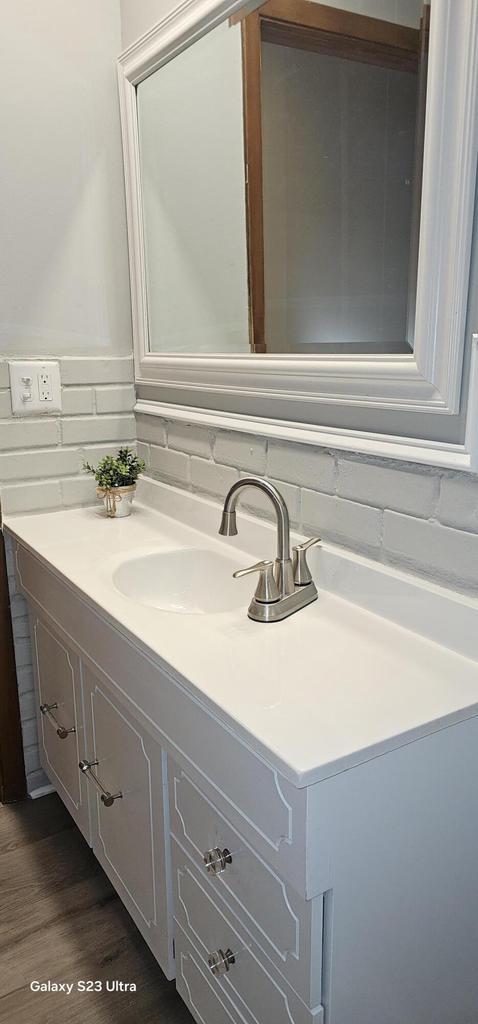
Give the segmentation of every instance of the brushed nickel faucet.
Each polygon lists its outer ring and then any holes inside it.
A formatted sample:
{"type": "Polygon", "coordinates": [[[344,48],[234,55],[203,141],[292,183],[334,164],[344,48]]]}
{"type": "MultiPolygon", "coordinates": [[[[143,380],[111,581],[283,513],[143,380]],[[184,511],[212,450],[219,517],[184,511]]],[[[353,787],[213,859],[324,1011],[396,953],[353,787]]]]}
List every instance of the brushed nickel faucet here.
{"type": "Polygon", "coordinates": [[[280,621],[315,600],[318,594],[306,561],[306,550],[321,540],[317,537],[293,548],[293,558],[290,551],[290,526],[288,510],[283,497],[275,486],[263,478],[247,477],[233,484],[226,495],[219,531],[220,536],[237,536],[236,507],[240,493],[246,488],[257,488],[268,496],[272,503],[276,515],[277,531],[277,553],[275,561],[264,560],[244,569],[240,569],[233,573],[235,579],[255,572],[259,572],[259,580],[248,611],[248,616],[255,621],[264,622],[280,621]]]}

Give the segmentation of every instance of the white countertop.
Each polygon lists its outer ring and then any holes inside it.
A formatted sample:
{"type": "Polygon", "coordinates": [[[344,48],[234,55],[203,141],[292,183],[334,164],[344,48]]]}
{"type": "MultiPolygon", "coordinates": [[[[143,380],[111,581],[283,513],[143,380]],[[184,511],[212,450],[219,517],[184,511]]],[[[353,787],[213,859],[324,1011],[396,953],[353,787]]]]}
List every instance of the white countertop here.
{"type": "MultiPolygon", "coordinates": [[[[298,787],[308,785],[432,732],[478,714],[478,663],[330,592],[341,588],[353,569],[355,601],[361,581],[374,580],[375,604],[380,605],[380,586],[388,615],[395,602],[398,616],[412,594],[416,607],[450,619],[446,591],[389,569],[384,571],[363,559],[330,551],[325,590],[319,591],[318,601],[283,622],[265,625],[247,619],[247,605],[255,584],[255,576],[240,581],[245,604],[237,610],[205,615],[178,614],[140,605],[121,594],[112,583],[112,571],[128,556],[181,547],[200,547],[220,551],[231,558],[231,570],[272,554],[276,537],[271,527],[238,515],[239,536],[231,540],[215,537],[219,509],[211,502],[156,484],[158,498],[169,515],[137,503],[130,519],[107,520],[96,507],[4,518],[5,528],[119,627],[160,659],[205,705],[209,706],[245,740],[298,787]],[[201,531],[174,518],[184,510],[184,518],[201,526],[201,531]]],[[[478,601],[453,595],[452,614],[460,629],[460,618],[478,634],[478,601]]],[[[320,553],[310,564],[318,567],[317,584],[322,586],[320,553]]]]}

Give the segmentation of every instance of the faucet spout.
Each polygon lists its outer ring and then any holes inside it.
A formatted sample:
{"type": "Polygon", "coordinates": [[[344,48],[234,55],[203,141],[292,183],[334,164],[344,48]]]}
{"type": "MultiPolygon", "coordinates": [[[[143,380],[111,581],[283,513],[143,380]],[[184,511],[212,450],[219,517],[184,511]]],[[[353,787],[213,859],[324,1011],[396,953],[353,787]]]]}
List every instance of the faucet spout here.
{"type": "Polygon", "coordinates": [[[223,511],[219,530],[219,534],[225,536],[235,536],[238,532],[237,528],[236,515],[235,511],[230,512],[226,511],[223,511]]]}
{"type": "Polygon", "coordinates": [[[226,494],[219,533],[224,536],[232,536],[237,534],[236,513],[236,506],[240,493],[247,488],[257,488],[268,496],[275,511],[277,527],[277,560],[281,563],[290,562],[290,531],[289,516],[286,504],[282,496],[275,486],[268,481],[261,478],[247,477],[234,483],[226,494]]]}

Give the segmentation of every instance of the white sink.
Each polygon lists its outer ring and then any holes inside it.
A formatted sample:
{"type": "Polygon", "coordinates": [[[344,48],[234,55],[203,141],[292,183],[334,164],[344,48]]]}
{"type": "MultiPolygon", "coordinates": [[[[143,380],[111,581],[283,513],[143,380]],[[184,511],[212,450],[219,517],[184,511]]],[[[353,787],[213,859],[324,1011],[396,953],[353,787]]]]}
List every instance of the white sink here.
{"type": "Polygon", "coordinates": [[[113,573],[113,584],[122,594],[135,602],[167,611],[186,614],[208,614],[228,611],[241,607],[246,611],[252,592],[250,580],[232,580],[232,573],[238,566],[236,561],[216,551],[197,548],[187,548],[136,556],[122,563],[113,573]]]}

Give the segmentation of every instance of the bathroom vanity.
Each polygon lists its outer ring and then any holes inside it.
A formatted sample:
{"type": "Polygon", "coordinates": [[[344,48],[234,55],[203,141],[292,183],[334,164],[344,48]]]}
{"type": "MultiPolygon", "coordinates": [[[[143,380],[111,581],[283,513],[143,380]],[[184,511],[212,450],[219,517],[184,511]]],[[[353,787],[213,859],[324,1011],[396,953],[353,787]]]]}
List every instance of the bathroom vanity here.
{"type": "Polygon", "coordinates": [[[94,508],[6,518],[5,528],[14,546],[18,584],[28,600],[31,617],[42,763],[48,776],[92,848],[168,978],[173,979],[198,1024],[475,1024],[478,1020],[478,826],[477,803],[478,720],[478,602],[325,545],[310,555],[319,599],[282,623],[260,624],[247,619],[251,580],[232,581],[232,571],[272,552],[276,540],[272,526],[241,514],[238,538],[218,539],[219,508],[211,502],[150,481],[141,485],[140,502],[130,520],[107,520],[94,508]]]}

